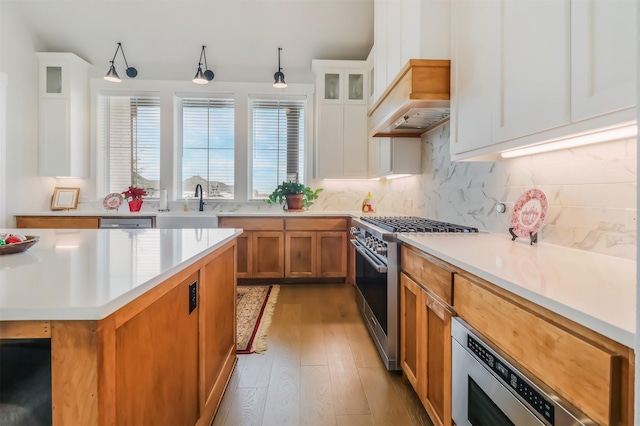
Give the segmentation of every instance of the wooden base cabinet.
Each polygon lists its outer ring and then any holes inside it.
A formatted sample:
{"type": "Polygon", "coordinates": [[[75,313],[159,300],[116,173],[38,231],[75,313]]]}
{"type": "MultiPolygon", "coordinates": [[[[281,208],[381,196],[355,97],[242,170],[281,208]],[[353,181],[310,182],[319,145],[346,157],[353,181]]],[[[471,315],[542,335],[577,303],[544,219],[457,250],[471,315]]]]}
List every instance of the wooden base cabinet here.
{"type": "Polygon", "coordinates": [[[434,424],[438,426],[451,426],[451,319],[454,313],[448,306],[440,301],[402,272],[401,277],[401,365],[404,373],[416,392],[434,424]]]}
{"type": "Polygon", "coordinates": [[[435,426],[452,426],[452,406],[451,397],[452,393],[451,334],[451,319],[454,313],[449,307],[427,292],[423,292],[422,306],[423,346],[424,354],[423,358],[424,374],[425,378],[423,392],[421,399],[435,426]]]}
{"type": "Polygon", "coordinates": [[[198,286],[198,275],[194,274],[176,286],[132,318],[117,328],[115,333],[116,347],[116,425],[173,424],[195,425],[198,418],[198,308],[189,313],[189,285],[198,286]]]}
{"type": "Polygon", "coordinates": [[[218,224],[222,228],[240,228],[245,231],[238,239],[238,278],[347,278],[347,218],[335,217],[310,217],[265,218],[248,217],[221,217],[218,224]]]}
{"type": "Polygon", "coordinates": [[[42,228],[65,229],[99,229],[99,217],[90,217],[86,216],[68,217],[42,216],[16,216],[16,228],[42,228]]]}
{"type": "Polygon", "coordinates": [[[237,278],[284,278],[284,224],[282,218],[276,218],[220,217],[219,222],[219,228],[238,228],[244,231],[238,239],[238,255],[237,278]]]}
{"type": "Polygon", "coordinates": [[[252,267],[253,265],[252,278],[282,278],[284,275],[284,233],[277,231],[257,231],[252,233],[252,267]]]}
{"type": "Polygon", "coordinates": [[[475,277],[471,279],[455,274],[455,308],[458,315],[539,379],[597,423],[603,425],[631,424],[632,415],[630,411],[633,398],[633,351],[596,333],[475,277]]]}
{"type": "Polygon", "coordinates": [[[317,272],[319,277],[346,277],[347,273],[347,234],[344,232],[317,232],[317,272]]]}
{"type": "Polygon", "coordinates": [[[285,276],[293,278],[308,277],[315,277],[317,274],[317,232],[294,231],[286,233],[285,255],[285,263],[286,265],[285,276]]]}
{"type": "Polygon", "coordinates": [[[420,388],[424,380],[423,365],[421,358],[423,354],[419,348],[422,347],[425,339],[422,328],[422,295],[423,291],[419,285],[405,274],[403,272],[401,275],[401,347],[401,366],[404,373],[416,392],[420,395],[420,388]]]}
{"type": "Polygon", "coordinates": [[[236,243],[232,241],[183,269],[105,318],[96,320],[0,321],[0,339],[48,338],[51,342],[51,373],[52,425],[133,425],[137,426],[160,425],[207,426],[211,424],[236,363],[236,277],[235,273],[236,243]],[[192,305],[194,287],[196,306],[192,305]]]}

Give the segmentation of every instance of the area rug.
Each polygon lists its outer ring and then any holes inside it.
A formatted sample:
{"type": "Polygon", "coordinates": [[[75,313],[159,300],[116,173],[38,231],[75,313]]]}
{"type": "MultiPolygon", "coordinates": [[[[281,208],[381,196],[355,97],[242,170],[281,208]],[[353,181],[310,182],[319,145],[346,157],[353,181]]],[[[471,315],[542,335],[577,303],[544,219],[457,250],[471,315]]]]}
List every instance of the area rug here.
{"type": "Polygon", "coordinates": [[[264,353],[267,348],[266,339],[268,331],[280,288],[278,285],[264,286],[249,285],[249,286],[237,286],[237,354],[264,353]]]}

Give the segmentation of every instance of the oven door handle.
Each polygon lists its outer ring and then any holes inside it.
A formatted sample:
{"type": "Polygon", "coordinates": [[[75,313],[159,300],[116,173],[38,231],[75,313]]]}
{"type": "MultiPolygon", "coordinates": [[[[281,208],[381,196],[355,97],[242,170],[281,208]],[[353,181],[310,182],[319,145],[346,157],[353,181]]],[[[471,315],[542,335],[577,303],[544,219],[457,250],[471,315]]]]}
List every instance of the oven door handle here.
{"type": "Polygon", "coordinates": [[[387,273],[388,270],[386,265],[371,255],[358,240],[353,239],[349,241],[355,247],[356,251],[362,255],[376,270],[377,272],[382,273],[387,273]]]}

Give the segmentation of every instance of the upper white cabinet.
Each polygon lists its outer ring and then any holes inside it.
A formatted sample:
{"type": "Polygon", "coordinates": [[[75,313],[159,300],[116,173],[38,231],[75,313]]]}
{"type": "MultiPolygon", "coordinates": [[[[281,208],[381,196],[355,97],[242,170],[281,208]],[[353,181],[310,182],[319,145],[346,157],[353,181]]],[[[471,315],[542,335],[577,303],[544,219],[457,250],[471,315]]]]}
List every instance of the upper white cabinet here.
{"type": "Polygon", "coordinates": [[[468,0],[453,1],[452,28],[452,70],[451,149],[452,159],[494,159],[503,151],[591,132],[598,129],[635,121],[636,51],[636,2],[631,0],[495,0],[479,2],[468,0]]]}
{"type": "Polygon", "coordinates": [[[42,52],[37,54],[39,59],[39,91],[40,97],[39,110],[39,173],[44,176],[72,177],[83,178],[87,176],[88,117],[88,94],[87,71],[91,64],[71,53],[58,53],[42,52]]]}
{"type": "Polygon", "coordinates": [[[375,92],[375,45],[371,50],[366,60],[367,69],[368,75],[368,105],[370,109],[376,97],[375,92]]]}
{"type": "Polygon", "coordinates": [[[602,0],[581,0],[571,2],[572,78],[572,103],[571,120],[576,121],[612,112],[631,108],[635,106],[636,85],[636,15],[637,1],[631,0],[606,1],[602,0]]]}
{"type": "Polygon", "coordinates": [[[498,88],[493,100],[493,135],[495,143],[534,133],[569,123],[570,116],[570,0],[507,0],[501,2],[497,34],[498,54],[497,69],[493,76],[497,80],[492,86],[498,88]]]}
{"type": "Polygon", "coordinates": [[[369,70],[366,61],[345,61],[315,60],[311,63],[316,76],[316,177],[321,179],[328,178],[367,178],[367,134],[368,78],[369,70]]]}
{"type": "Polygon", "coordinates": [[[497,46],[494,42],[497,35],[497,27],[499,4],[497,0],[477,1],[461,0],[452,2],[452,40],[450,141],[452,153],[465,152],[492,144],[492,127],[491,100],[494,66],[497,60],[497,46]]]}
{"type": "Polygon", "coordinates": [[[369,139],[369,178],[387,177],[391,177],[395,175],[408,175],[421,173],[421,138],[407,138],[373,137],[369,139]]]}

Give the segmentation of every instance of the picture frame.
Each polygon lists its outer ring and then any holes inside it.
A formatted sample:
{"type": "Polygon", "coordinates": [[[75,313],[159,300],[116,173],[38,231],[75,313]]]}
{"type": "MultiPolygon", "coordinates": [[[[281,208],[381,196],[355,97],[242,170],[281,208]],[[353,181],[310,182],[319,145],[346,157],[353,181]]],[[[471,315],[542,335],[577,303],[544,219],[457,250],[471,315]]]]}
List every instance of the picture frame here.
{"type": "Polygon", "coordinates": [[[66,187],[56,187],[53,194],[52,199],[51,206],[51,210],[66,210],[77,209],[80,188],[66,187]]]}

